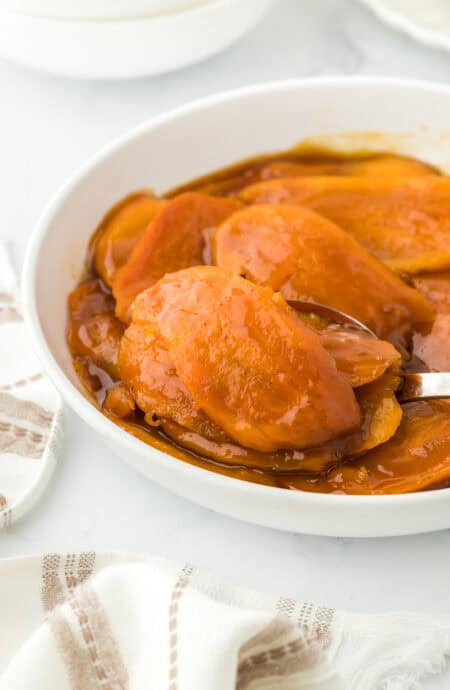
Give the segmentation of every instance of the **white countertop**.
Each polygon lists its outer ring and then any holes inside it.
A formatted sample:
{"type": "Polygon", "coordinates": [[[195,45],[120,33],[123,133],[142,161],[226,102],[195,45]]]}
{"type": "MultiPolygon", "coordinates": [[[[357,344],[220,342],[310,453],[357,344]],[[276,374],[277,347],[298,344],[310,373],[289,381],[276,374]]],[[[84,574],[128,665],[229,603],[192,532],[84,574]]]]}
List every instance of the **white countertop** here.
{"type": "MultiPolygon", "coordinates": [[[[61,462],[44,501],[24,520],[0,538],[0,558],[41,552],[114,549],[153,552],[179,560],[188,560],[249,586],[354,611],[383,612],[391,608],[450,613],[449,575],[450,571],[450,532],[403,538],[370,540],[328,539],[282,533],[241,523],[198,507],[172,495],[144,479],[111,454],[88,427],[67,410],[61,462]]],[[[450,81],[450,54],[424,47],[384,26],[359,4],[348,0],[280,0],[279,5],[254,31],[224,53],[201,64],[167,76],[124,83],[87,83],[43,76],[0,61],[0,180],[0,237],[8,242],[19,267],[30,232],[41,210],[63,180],[89,156],[125,130],[151,116],[185,102],[215,92],[262,81],[323,74],[382,74],[450,81]]],[[[448,689],[450,675],[426,687],[448,689]]]]}

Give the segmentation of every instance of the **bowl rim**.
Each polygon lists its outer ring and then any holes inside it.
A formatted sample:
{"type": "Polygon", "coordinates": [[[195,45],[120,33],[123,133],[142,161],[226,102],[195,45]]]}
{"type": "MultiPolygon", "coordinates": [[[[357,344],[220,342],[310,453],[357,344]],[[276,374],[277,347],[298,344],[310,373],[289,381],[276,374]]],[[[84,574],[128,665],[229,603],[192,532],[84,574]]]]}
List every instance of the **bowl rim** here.
{"type": "MultiPolygon", "coordinates": [[[[65,401],[94,431],[117,442],[117,446],[142,456],[147,445],[121,428],[101,413],[68,378],[56,360],[46,339],[39,318],[34,287],[38,279],[37,260],[48,229],[54,217],[83,177],[106,159],[146,133],[156,128],[186,115],[241,98],[259,94],[293,90],[330,87],[336,88],[361,87],[407,89],[450,96],[450,86],[424,80],[377,76],[320,76],[267,82],[243,87],[200,98],[149,119],[114,139],[77,168],[59,188],[42,212],[33,230],[27,246],[22,272],[21,285],[22,307],[35,343],[37,354],[45,370],[65,401]]],[[[230,477],[193,465],[152,447],[152,457],[148,462],[172,464],[172,470],[201,484],[219,488],[223,491],[277,499],[283,495],[283,500],[293,507],[297,505],[349,509],[353,507],[388,507],[397,508],[446,501],[450,496],[450,488],[402,494],[362,495],[331,494],[291,490],[254,483],[230,477]]]]}
{"type": "Polygon", "coordinates": [[[132,27],[138,22],[140,26],[151,23],[168,24],[181,19],[189,18],[196,14],[200,15],[205,13],[205,10],[214,11],[228,5],[233,5],[240,0],[203,0],[195,5],[189,4],[172,11],[152,14],[125,15],[114,17],[103,17],[99,16],[85,17],[77,17],[49,15],[16,10],[8,7],[0,8],[0,17],[4,15],[11,15],[19,21],[52,26],[59,25],[70,27],[93,27],[97,29],[123,27],[132,27]]]}

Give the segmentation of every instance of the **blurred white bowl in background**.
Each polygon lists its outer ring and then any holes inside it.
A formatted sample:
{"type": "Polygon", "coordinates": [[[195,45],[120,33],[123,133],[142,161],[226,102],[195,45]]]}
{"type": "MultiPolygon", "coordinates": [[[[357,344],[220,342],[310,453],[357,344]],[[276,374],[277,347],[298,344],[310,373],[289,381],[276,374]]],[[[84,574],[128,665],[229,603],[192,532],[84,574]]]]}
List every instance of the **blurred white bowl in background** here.
{"type": "Polygon", "coordinates": [[[98,21],[55,19],[10,12],[0,12],[0,57],[49,73],[77,78],[98,79],[123,79],[158,74],[177,69],[201,60],[221,51],[249,31],[271,8],[276,0],[211,0],[206,3],[178,12],[146,18],[110,21],[98,21]]]}
{"type": "Polygon", "coordinates": [[[37,16],[51,18],[80,19],[103,19],[108,20],[120,18],[133,18],[141,16],[152,16],[185,10],[197,6],[206,4],[213,0],[0,0],[0,10],[37,16]]]}
{"type": "Polygon", "coordinates": [[[450,0],[360,0],[367,6],[382,20],[392,27],[410,35],[414,39],[431,46],[450,50],[450,0]]]}

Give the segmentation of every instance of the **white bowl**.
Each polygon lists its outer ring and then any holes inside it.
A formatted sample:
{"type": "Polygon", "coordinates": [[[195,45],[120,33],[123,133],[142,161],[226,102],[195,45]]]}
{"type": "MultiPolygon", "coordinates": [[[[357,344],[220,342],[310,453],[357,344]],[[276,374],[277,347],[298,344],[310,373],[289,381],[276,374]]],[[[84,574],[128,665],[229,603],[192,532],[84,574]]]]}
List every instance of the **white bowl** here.
{"type": "Polygon", "coordinates": [[[450,528],[450,489],[396,496],[360,496],[326,495],[283,490],[235,480],[190,465],[147,446],[104,417],[82,394],[65,341],[66,299],[82,270],[88,239],[105,212],[116,201],[137,188],[152,186],[159,192],[194,177],[252,155],[287,148],[303,138],[327,135],[325,141],[357,148],[390,149],[418,156],[447,168],[450,163],[450,88],[425,83],[369,78],[330,78],[267,84],[205,99],[153,120],[121,138],[79,170],[59,192],[41,217],[29,246],[24,269],[23,294],[25,310],[43,365],[68,404],[122,457],[142,473],[175,492],[206,507],[248,521],[295,532],[335,536],[378,536],[407,534],[450,528]],[[349,130],[353,135],[332,136],[349,130]]]}
{"type": "Polygon", "coordinates": [[[211,0],[206,3],[181,11],[156,17],[109,21],[70,20],[46,18],[11,12],[0,12],[0,57],[49,73],[71,77],[91,79],[120,79],[146,76],[167,72],[194,63],[221,51],[246,33],[263,17],[273,4],[275,0],[211,0]]]}
{"type": "Polygon", "coordinates": [[[414,39],[430,46],[450,50],[450,8],[447,0],[401,0],[360,0],[367,6],[382,20],[393,28],[408,34],[414,39]]]}
{"type": "Polygon", "coordinates": [[[78,19],[99,19],[108,20],[122,18],[144,16],[151,16],[179,11],[198,5],[214,1],[212,0],[0,0],[0,9],[9,12],[13,12],[51,18],[78,19]]]}

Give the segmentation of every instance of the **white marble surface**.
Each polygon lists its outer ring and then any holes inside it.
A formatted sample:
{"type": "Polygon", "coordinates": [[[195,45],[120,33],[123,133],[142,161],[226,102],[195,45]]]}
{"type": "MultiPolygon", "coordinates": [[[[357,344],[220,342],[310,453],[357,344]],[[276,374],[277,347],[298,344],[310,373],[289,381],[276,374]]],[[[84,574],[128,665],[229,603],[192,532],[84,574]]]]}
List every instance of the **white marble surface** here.
{"type": "MultiPolygon", "coordinates": [[[[44,502],[30,516],[0,538],[0,558],[53,550],[120,549],[155,552],[178,560],[188,560],[207,567],[224,576],[267,591],[287,594],[354,611],[382,612],[393,608],[450,613],[449,577],[450,569],[450,532],[415,537],[373,540],[329,539],[285,534],[236,522],[190,504],[147,482],[116,458],[75,415],[67,411],[65,435],[59,467],[44,502]]],[[[186,101],[218,91],[261,81],[322,74],[384,74],[450,81],[450,54],[423,47],[382,25],[368,10],[349,0],[280,0],[279,5],[253,32],[220,56],[172,75],[125,83],[85,83],[42,76],[0,61],[0,237],[8,242],[19,267],[30,231],[45,203],[73,169],[108,141],[136,123],[186,101]]],[[[449,676],[426,687],[449,688],[449,676]]]]}

